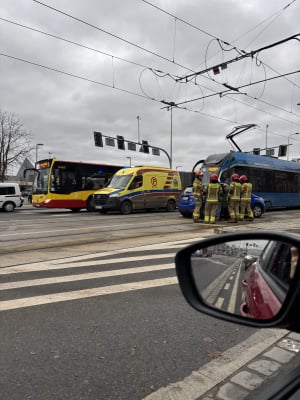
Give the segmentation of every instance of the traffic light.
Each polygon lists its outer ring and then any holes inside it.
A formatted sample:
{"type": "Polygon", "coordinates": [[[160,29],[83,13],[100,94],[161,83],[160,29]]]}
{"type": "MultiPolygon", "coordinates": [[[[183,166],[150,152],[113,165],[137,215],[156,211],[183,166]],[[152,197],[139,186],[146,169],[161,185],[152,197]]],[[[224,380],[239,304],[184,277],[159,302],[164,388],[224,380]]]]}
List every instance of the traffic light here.
{"type": "Polygon", "coordinates": [[[280,145],[279,148],[278,153],[278,157],[285,157],[287,153],[287,145],[280,145]]]}
{"type": "Polygon", "coordinates": [[[149,154],[149,146],[148,141],[144,140],[142,140],[142,145],[140,149],[140,152],[147,153],[149,154]]]}
{"type": "Polygon", "coordinates": [[[157,148],[152,148],[152,154],[158,156],[160,156],[160,150],[157,148]]]}
{"type": "Polygon", "coordinates": [[[117,145],[118,149],[123,150],[125,150],[125,144],[124,137],[119,135],[117,135],[117,145]]]}
{"type": "Polygon", "coordinates": [[[103,147],[103,143],[102,134],[99,132],[94,132],[94,138],[95,146],[99,147],[103,147]]]}
{"type": "Polygon", "coordinates": [[[253,150],[253,154],[258,155],[260,155],[260,148],[254,148],[253,150]]]}

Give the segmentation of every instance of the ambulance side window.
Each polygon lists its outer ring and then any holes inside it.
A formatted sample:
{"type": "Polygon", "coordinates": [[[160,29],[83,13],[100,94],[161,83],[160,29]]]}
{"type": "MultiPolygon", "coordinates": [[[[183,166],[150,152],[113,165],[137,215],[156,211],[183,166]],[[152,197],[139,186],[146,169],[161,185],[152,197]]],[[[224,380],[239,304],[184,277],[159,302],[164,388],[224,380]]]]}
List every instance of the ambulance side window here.
{"type": "Polygon", "coordinates": [[[130,190],[136,189],[142,187],[143,183],[143,177],[140,175],[139,175],[135,177],[130,186],[129,189],[130,190]]]}

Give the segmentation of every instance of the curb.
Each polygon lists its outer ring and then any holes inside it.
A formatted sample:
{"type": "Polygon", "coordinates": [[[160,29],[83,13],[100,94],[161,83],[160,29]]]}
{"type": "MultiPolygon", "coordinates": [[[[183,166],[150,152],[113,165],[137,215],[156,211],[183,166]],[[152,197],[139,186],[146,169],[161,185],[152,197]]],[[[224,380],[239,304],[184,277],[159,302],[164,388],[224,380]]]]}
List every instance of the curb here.
{"type": "Polygon", "coordinates": [[[212,361],[182,380],[160,389],[144,398],[143,400],[242,400],[247,398],[251,394],[255,396],[255,390],[260,388],[263,384],[275,377],[296,355],[300,350],[300,334],[278,329],[263,329],[255,333],[245,341],[223,353],[221,357],[212,361]]]}

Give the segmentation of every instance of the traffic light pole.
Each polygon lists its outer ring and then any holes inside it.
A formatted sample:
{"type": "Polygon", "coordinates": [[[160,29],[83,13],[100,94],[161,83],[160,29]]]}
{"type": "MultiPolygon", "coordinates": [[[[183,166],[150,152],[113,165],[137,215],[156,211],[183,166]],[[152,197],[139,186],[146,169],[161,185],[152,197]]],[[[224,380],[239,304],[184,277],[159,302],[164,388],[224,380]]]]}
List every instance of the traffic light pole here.
{"type": "Polygon", "coordinates": [[[104,147],[103,138],[106,138],[105,144],[109,146],[115,146],[115,141],[117,141],[117,147],[121,150],[125,150],[125,143],[128,143],[127,149],[131,151],[136,151],[136,145],[140,146],[140,152],[149,153],[149,147],[156,151],[151,153],[154,155],[159,155],[159,151],[163,152],[167,156],[169,163],[170,168],[172,168],[172,161],[170,156],[167,151],[162,148],[156,146],[152,146],[146,141],[142,139],[142,143],[124,139],[124,137],[119,135],[118,134],[116,138],[105,135],[100,132],[94,132],[94,139],[96,147],[104,147]]]}

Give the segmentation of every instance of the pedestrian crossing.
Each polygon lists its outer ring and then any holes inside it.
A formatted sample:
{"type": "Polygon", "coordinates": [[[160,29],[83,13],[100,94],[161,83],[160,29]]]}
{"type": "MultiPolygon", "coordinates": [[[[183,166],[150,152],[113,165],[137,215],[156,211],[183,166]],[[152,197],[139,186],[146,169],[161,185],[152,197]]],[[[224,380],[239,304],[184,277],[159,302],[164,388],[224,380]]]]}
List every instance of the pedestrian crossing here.
{"type": "Polygon", "coordinates": [[[24,264],[0,268],[0,311],[4,311],[87,298],[138,290],[174,285],[178,283],[175,271],[174,259],[176,251],[195,240],[183,240],[129,248],[112,251],[107,251],[71,257],[24,264]]]}

